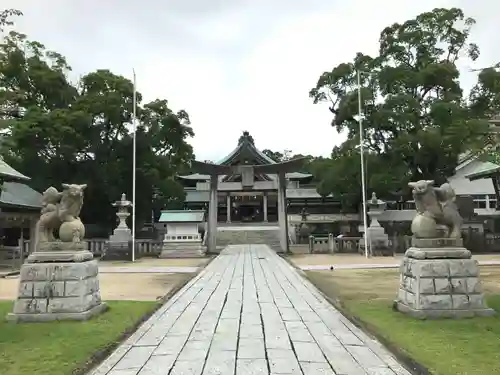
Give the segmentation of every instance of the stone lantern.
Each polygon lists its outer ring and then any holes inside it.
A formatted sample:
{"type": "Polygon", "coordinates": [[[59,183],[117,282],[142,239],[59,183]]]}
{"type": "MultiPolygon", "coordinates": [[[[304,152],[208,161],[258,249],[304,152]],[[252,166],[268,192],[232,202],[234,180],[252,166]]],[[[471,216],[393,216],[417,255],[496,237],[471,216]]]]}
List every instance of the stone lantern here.
{"type": "Polygon", "coordinates": [[[119,220],[118,226],[110,237],[110,241],[117,242],[129,242],[132,238],[131,233],[131,229],[126,225],[126,220],[130,215],[129,208],[133,207],[132,206],[132,202],[126,199],[126,195],[127,194],[123,193],[120,200],[113,203],[112,206],[119,208],[116,214],[119,220]]]}
{"type": "MultiPolygon", "coordinates": [[[[379,224],[378,218],[382,215],[385,210],[387,203],[377,198],[377,197],[374,191],[371,198],[367,203],[369,210],[368,215],[371,219],[370,225],[367,229],[367,233],[364,233],[363,236],[368,236],[367,238],[371,253],[386,253],[389,249],[389,243],[388,236],[385,232],[383,227],[379,224]]],[[[364,240],[360,240],[360,249],[364,252],[364,240]]]]}
{"type": "Polygon", "coordinates": [[[131,230],[127,225],[126,220],[130,215],[129,209],[133,207],[132,202],[126,199],[126,195],[124,192],[119,200],[111,204],[118,209],[116,214],[119,220],[119,223],[117,227],[109,238],[108,245],[104,259],[112,259],[131,260],[132,254],[131,244],[132,238],[131,230]]]}

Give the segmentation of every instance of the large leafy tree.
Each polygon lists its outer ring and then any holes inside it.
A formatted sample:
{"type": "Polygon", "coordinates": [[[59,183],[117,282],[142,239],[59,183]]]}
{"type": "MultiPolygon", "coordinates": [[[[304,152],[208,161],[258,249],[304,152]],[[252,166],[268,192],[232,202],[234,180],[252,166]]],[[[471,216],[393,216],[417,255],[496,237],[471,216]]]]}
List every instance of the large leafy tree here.
{"type": "MultiPolygon", "coordinates": [[[[500,114],[500,62],[494,66],[485,68],[480,71],[477,84],[472,89],[470,95],[470,105],[473,115],[478,118],[491,118],[498,121],[500,114]]],[[[500,165],[500,158],[499,137],[498,124],[497,128],[488,135],[488,139],[485,148],[478,151],[483,160],[489,161],[500,165]]]]}
{"type": "MultiPolygon", "coordinates": [[[[32,186],[40,191],[51,185],[58,187],[64,182],[86,182],[88,186],[84,208],[82,215],[87,223],[101,224],[109,230],[115,223],[115,209],[110,205],[125,191],[130,198],[132,193],[132,141],[133,83],[128,79],[106,70],[98,70],[85,75],[74,85],[68,78],[69,66],[63,56],[47,49],[39,42],[29,40],[25,35],[10,30],[3,39],[0,49],[0,114],[4,131],[1,151],[4,158],[19,170],[33,178],[32,186]]],[[[193,135],[187,111],[174,112],[165,100],[158,99],[150,103],[142,104],[142,95],[137,92],[137,130],[136,135],[137,163],[136,212],[138,225],[151,217],[151,210],[156,207],[178,207],[184,199],[183,189],[173,177],[193,159],[193,152],[186,140],[193,135]]],[[[12,11],[2,13],[7,21],[12,11]]]]}
{"type": "Polygon", "coordinates": [[[351,202],[360,200],[359,180],[359,150],[356,157],[352,145],[359,144],[358,92],[362,97],[363,134],[368,166],[368,187],[381,195],[387,195],[392,191],[401,191],[408,180],[431,179],[441,183],[454,172],[459,154],[482,143],[488,127],[487,121],[473,113],[460,86],[457,64],[460,59],[476,60],[479,55],[479,46],[468,42],[470,30],[475,23],[473,19],[465,17],[462,11],[456,8],[448,9],[439,8],[422,14],[401,24],[397,23],[385,28],[380,35],[378,56],[370,56],[358,53],[352,62],[339,64],[330,71],[322,74],[310,94],[315,103],[329,101],[333,117],[332,124],[338,131],[347,130],[348,142],[333,152],[330,168],[322,185],[323,193],[331,192],[352,197],[351,202]],[[335,175],[349,181],[344,184],[336,180],[335,175]],[[358,72],[360,80],[359,89],[357,84],[358,72]],[[353,189],[359,194],[352,194],[353,189]]]}

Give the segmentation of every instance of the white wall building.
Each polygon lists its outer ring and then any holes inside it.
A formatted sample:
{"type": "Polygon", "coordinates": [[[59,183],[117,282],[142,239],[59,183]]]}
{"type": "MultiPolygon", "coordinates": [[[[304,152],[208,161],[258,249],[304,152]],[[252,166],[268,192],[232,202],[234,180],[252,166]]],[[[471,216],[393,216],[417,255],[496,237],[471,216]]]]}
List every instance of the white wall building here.
{"type": "Polygon", "coordinates": [[[478,215],[485,216],[494,216],[499,215],[499,211],[496,210],[496,196],[492,181],[488,178],[471,181],[466,177],[469,175],[485,169],[489,169],[497,165],[490,162],[479,160],[478,157],[470,156],[464,158],[456,168],[456,174],[447,179],[454,189],[457,195],[471,196],[475,204],[475,211],[478,215]]]}

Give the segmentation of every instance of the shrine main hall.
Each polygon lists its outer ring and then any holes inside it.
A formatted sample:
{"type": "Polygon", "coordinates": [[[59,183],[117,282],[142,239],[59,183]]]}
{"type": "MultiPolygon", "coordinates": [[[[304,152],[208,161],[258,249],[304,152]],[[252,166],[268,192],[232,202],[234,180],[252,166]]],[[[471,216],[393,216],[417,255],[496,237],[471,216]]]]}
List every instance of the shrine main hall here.
{"type": "MultiPolygon", "coordinates": [[[[263,172],[266,168],[255,169],[252,184],[247,186],[244,182],[245,177],[243,171],[245,166],[266,166],[272,171],[275,164],[277,168],[279,164],[257,148],[248,132],[244,132],[239,141],[237,147],[219,162],[212,164],[218,168],[233,171],[229,174],[222,174],[217,176],[217,223],[247,223],[278,222],[278,178],[276,174],[263,172]]],[[[331,197],[322,197],[317,193],[315,185],[311,183],[313,176],[298,170],[285,172],[286,188],[286,210],[288,214],[299,214],[304,207],[308,213],[319,214],[335,212],[339,210],[339,202],[334,201],[331,197]]],[[[210,174],[195,173],[177,177],[183,185],[186,194],[185,209],[207,209],[210,198],[210,174]]]]}

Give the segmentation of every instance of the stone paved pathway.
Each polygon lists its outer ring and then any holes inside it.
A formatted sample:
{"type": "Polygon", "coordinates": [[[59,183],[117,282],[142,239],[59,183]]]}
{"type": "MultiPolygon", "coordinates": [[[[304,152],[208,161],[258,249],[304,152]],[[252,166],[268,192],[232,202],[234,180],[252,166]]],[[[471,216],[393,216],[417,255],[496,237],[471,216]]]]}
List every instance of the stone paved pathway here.
{"type": "Polygon", "coordinates": [[[310,375],[410,375],[377,341],[369,337],[354,326],[323,298],[314,286],[300,276],[295,269],[264,245],[232,245],[227,248],[196,277],[180,291],[91,374],[98,375],[251,375],[293,374],[310,375]]]}

